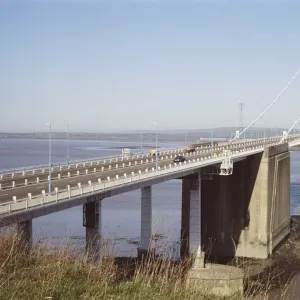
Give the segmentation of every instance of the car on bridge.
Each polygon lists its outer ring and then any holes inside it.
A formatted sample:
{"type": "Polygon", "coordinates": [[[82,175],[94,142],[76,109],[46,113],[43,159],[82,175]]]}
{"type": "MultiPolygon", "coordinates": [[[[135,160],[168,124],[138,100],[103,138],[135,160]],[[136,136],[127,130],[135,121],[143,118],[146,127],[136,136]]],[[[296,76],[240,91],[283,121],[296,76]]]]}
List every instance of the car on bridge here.
{"type": "MultiPolygon", "coordinates": [[[[156,156],[156,149],[151,149],[149,152],[150,156],[156,156]]],[[[157,153],[158,157],[160,154],[158,151],[157,153]]]]}
{"type": "Polygon", "coordinates": [[[188,153],[195,152],[196,148],[195,145],[188,145],[187,147],[186,145],[185,152],[188,153]]]}
{"type": "Polygon", "coordinates": [[[176,156],[173,161],[174,162],[182,162],[186,161],[186,158],[184,156],[180,155],[178,156],[176,156]]]}

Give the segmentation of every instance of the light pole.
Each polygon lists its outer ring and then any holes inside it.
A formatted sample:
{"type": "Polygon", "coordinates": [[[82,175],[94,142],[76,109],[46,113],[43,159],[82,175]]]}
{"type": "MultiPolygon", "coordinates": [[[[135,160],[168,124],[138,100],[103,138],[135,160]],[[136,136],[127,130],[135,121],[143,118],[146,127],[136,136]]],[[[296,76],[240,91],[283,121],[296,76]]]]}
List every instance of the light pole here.
{"type": "Polygon", "coordinates": [[[156,172],[158,169],[158,139],[157,126],[157,122],[154,122],[154,123],[156,126],[156,172]]]}
{"type": "Polygon", "coordinates": [[[143,125],[142,123],[141,130],[141,154],[143,154],[143,125]]]}
{"type": "Polygon", "coordinates": [[[48,188],[48,192],[50,195],[51,191],[51,179],[52,165],[51,161],[52,155],[52,139],[51,141],[52,137],[52,133],[51,122],[45,124],[49,125],[49,173],[48,188]]]}
{"type": "MultiPolygon", "coordinates": [[[[213,129],[211,125],[211,132],[210,136],[211,144],[211,158],[213,154],[213,129]]],[[[212,123],[210,120],[209,122],[210,126],[212,123]]]]}
{"type": "Polygon", "coordinates": [[[67,144],[67,166],[69,166],[69,162],[70,148],[70,126],[71,122],[68,122],[68,134],[67,139],[68,137],[67,144]]]}

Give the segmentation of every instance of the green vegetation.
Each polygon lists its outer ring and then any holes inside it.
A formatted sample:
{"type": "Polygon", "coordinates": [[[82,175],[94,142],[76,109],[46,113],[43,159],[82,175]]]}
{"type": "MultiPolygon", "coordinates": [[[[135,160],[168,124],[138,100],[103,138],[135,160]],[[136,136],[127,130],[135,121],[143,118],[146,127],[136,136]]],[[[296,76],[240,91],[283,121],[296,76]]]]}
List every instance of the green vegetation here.
{"type": "MultiPolygon", "coordinates": [[[[179,263],[168,261],[155,261],[151,256],[139,262],[135,259],[123,260],[110,258],[94,264],[88,257],[65,248],[54,250],[44,245],[35,246],[31,251],[18,251],[20,247],[19,239],[14,236],[1,237],[0,246],[0,299],[7,300],[36,300],[47,299],[56,300],[95,299],[125,299],[141,299],[145,300],[170,299],[174,300],[191,299],[218,299],[204,295],[206,290],[197,291],[186,287],[184,277],[191,262],[179,263]]],[[[256,291],[256,295],[261,295],[258,299],[267,299],[256,291]]],[[[254,295],[246,298],[254,300],[254,295]]],[[[229,299],[242,299],[238,296],[229,299]]]]}

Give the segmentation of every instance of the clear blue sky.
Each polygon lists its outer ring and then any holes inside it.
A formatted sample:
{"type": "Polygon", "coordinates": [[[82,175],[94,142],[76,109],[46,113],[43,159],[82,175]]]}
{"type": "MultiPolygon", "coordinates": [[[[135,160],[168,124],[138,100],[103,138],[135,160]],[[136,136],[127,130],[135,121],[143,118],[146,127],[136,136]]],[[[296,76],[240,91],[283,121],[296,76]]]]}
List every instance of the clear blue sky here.
{"type": "MultiPolygon", "coordinates": [[[[300,1],[268,0],[241,0],[237,1],[215,0],[182,1],[154,0],[98,0],[37,0],[33,1],[0,0],[0,131],[47,131],[46,122],[52,121],[54,130],[66,130],[68,121],[72,122],[72,129],[78,131],[102,131],[139,129],[143,122],[144,128],[153,129],[156,120],[160,129],[189,128],[208,128],[210,119],[214,126],[234,126],[238,124],[238,102],[245,102],[245,122],[249,122],[272,101],[300,66],[300,1]]],[[[270,126],[292,123],[300,113],[300,75],[291,88],[263,120],[265,125],[270,126]]]]}

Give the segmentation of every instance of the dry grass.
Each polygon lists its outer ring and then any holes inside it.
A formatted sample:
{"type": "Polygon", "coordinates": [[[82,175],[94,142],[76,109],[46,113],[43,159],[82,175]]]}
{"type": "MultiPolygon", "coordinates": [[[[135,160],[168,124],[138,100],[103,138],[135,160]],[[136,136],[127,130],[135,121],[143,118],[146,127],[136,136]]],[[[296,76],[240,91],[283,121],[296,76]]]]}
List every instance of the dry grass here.
{"type": "MultiPolygon", "coordinates": [[[[147,300],[168,299],[178,300],[187,299],[195,300],[208,299],[219,299],[205,296],[205,290],[194,290],[186,288],[185,279],[186,272],[190,265],[190,261],[177,263],[169,260],[159,261],[155,260],[150,256],[140,261],[133,259],[124,260],[111,258],[94,263],[85,256],[66,247],[55,250],[51,249],[45,245],[37,245],[28,253],[19,250],[19,238],[13,235],[0,237],[0,299],[6,300],[49,299],[56,300],[95,299],[122,299],[126,300],[143,299],[147,300]]],[[[246,292],[246,299],[266,299],[267,285],[256,287],[256,290],[250,289],[246,292]]],[[[229,299],[241,299],[240,295],[229,299]]]]}

